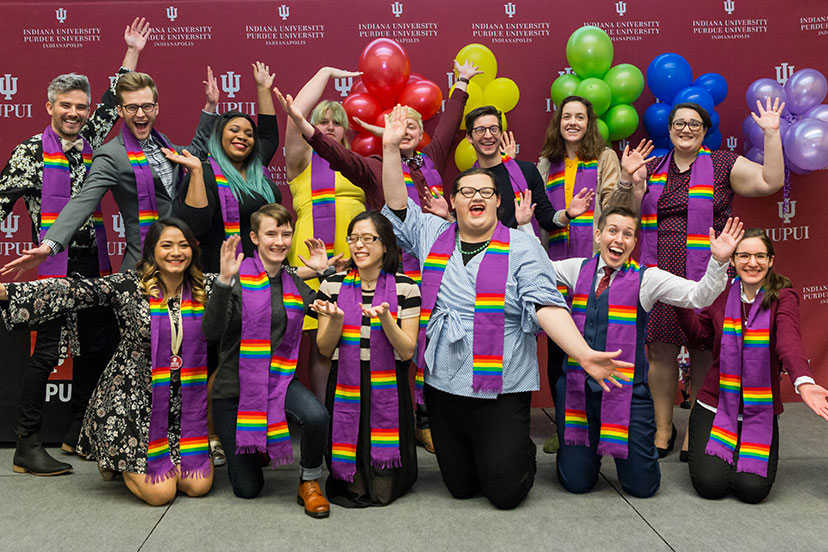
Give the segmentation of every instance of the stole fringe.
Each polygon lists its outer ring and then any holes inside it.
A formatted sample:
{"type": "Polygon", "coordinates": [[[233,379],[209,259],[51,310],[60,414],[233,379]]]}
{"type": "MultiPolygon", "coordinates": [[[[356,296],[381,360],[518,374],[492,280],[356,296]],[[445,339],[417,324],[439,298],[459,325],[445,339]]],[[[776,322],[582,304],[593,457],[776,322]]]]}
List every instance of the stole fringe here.
{"type": "Polygon", "coordinates": [[[265,446],[255,445],[247,445],[245,446],[236,446],[236,455],[266,453],[268,452],[265,446]]]}
{"type": "Polygon", "coordinates": [[[393,469],[402,467],[401,458],[397,458],[381,460],[372,458],[370,463],[372,467],[379,469],[393,469]]]}
{"type": "Polygon", "coordinates": [[[186,478],[199,479],[207,477],[212,474],[212,469],[209,462],[206,467],[202,468],[194,469],[187,469],[181,470],[181,477],[182,479],[186,478]]]}
{"type": "Polygon", "coordinates": [[[289,456],[282,456],[280,457],[271,458],[271,468],[275,470],[279,466],[290,464],[292,464],[294,460],[292,456],[288,457],[289,456]]]}
{"type": "Polygon", "coordinates": [[[708,455],[720,458],[721,459],[730,465],[733,465],[734,461],[733,457],[733,453],[731,451],[729,454],[718,450],[714,451],[707,449],[704,452],[708,455]]]}
{"type": "Polygon", "coordinates": [[[571,438],[566,438],[565,436],[564,440],[564,444],[568,446],[588,446],[588,440],[586,443],[579,439],[571,438]]]}
{"type": "Polygon", "coordinates": [[[167,480],[178,475],[179,471],[179,466],[173,465],[171,469],[164,473],[160,474],[152,475],[148,473],[145,477],[145,482],[152,484],[157,484],[167,480]]]}

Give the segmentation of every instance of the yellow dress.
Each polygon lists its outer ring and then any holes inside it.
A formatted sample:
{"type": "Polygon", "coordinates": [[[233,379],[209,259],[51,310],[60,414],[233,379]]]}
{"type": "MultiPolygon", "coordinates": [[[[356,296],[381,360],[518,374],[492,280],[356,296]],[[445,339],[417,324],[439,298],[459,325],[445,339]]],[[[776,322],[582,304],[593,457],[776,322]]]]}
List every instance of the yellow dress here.
{"type": "MultiPolygon", "coordinates": [[[[295,178],[289,182],[293,203],[293,207],[297,217],[291,251],[288,256],[288,263],[293,266],[304,266],[297,256],[308,257],[308,251],[304,241],[313,237],[313,225],[311,191],[311,162],[305,170],[295,178]]],[[[334,245],[334,254],[345,253],[345,258],[349,258],[349,248],[345,240],[347,227],[351,220],[358,214],[366,210],[364,192],[339,173],[335,171],[335,203],[336,227],[334,245]]],[[[317,320],[306,316],[303,325],[303,330],[317,329],[317,320]]],[[[319,285],[318,280],[314,279],[306,282],[312,289],[317,289],[319,285]]]]}

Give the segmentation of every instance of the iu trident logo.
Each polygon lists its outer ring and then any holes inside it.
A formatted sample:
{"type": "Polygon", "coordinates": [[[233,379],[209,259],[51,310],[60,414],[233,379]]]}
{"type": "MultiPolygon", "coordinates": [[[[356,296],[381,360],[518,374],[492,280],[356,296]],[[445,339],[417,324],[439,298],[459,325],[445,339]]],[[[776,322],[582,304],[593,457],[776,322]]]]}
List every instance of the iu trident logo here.
{"type": "Polygon", "coordinates": [[[177,18],[178,14],[177,8],[173,6],[169,6],[166,10],[166,14],[169,20],[169,21],[173,22],[177,18]]]}
{"type": "Polygon", "coordinates": [[[345,97],[349,94],[351,89],[353,85],[353,77],[345,77],[341,78],[334,78],[334,86],[337,91],[341,93],[341,97],[345,97]]]}
{"type": "Polygon", "coordinates": [[[226,73],[221,75],[222,89],[228,96],[228,98],[234,98],[236,93],[240,90],[240,75],[236,74],[232,71],[226,73]]]}
{"type": "Polygon", "coordinates": [[[3,95],[5,100],[10,101],[13,95],[17,94],[17,87],[18,77],[14,77],[10,74],[6,74],[2,77],[0,77],[0,95],[3,95]]]}
{"type": "Polygon", "coordinates": [[[779,84],[784,85],[788,79],[794,72],[795,66],[789,65],[786,61],[775,67],[776,71],[776,79],[779,84]]]}
{"type": "Polygon", "coordinates": [[[724,8],[724,9],[728,15],[732,14],[735,10],[735,2],[732,0],[724,0],[723,4],[724,8]]]}
{"type": "Polygon", "coordinates": [[[516,6],[514,3],[510,2],[506,4],[505,3],[504,7],[506,15],[510,18],[513,18],[516,12],[516,6]]]}
{"type": "Polygon", "coordinates": [[[727,138],[726,144],[730,151],[734,151],[738,144],[737,138],[732,135],[727,138]]]}
{"type": "Polygon", "coordinates": [[[113,231],[117,233],[121,238],[125,238],[125,229],[123,219],[120,210],[116,215],[112,215],[113,231]]]}
{"type": "Polygon", "coordinates": [[[777,202],[778,206],[778,214],[779,218],[783,220],[784,224],[789,224],[791,219],[795,216],[796,206],[796,200],[788,201],[788,207],[786,211],[785,206],[785,202],[781,201],[777,202]]]}
{"type": "Polygon", "coordinates": [[[67,11],[63,8],[59,8],[55,10],[56,15],[56,19],[61,23],[62,23],[66,20],[67,16],[67,11]]]}
{"type": "Polygon", "coordinates": [[[283,20],[287,20],[289,16],[290,12],[290,8],[287,5],[283,4],[278,8],[278,14],[282,19],[283,20]]]}
{"type": "Polygon", "coordinates": [[[391,10],[393,15],[397,18],[398,18],[402,15],[403,11],[403,5],[402,3],[397,1],[392,4],[391,5],[391,10]]]}
{"type": "Polygon", "coordinates": [[[18,230],[19,222],[19,215],[12,213],[0,224],[0,233],[4,233],[6,238],[11,239],[14,233],[18,230]]]}
{"type": "Polygon", "coordinates": [[[618,15],[621,16],[625,15],[627,8],[626,2],[621,1],[617,1],[615,5],[615,8],[618,15]]]}

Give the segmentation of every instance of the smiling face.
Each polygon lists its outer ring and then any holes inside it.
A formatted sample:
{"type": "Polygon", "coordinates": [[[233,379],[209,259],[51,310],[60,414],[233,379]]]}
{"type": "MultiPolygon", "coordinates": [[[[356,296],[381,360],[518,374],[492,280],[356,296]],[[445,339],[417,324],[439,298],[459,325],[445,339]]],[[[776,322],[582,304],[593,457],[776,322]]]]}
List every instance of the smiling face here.
{"type": "Polygon", "coordinates": [[[121,92],[121,105],[117,106],[118,115],[123,119],[124,123],[132,133],[139,140],[145,140],[149,137],[158,114],[158,106],[155,102],[154,95],[152,91],[148,86],[139,90],[121,92]],[[140,108],[134,113],[130,113],[124,106],[147,106],[155,104],[152,108],[148,108],[149,113],[140,108]]]}
{"type": "Polygon", "coordinates": [[[286,257],[291,247],[294,229],[288,224],[279,225],[275,219],[269,216],[262,216],[259,226],[258,232],[251,231],[250,235],[252,243],[257,246],[260,258],[264,265],[274,267],[280,265],[286,257]]]}
{"type": "Polygon", "coordinates": [[[345,128],[340,123],[336,121],[330,109],[328,109],[314,125],[320,132],[340,143],[343,143],[345,135],[345,128]]]}
{"type": "Polygon", "coordinates": [[[732,258],[732,263],[735,267],[737,273],[744,283],[748,285],[757,287],[761,286],[774,262],[774,257],[771,256],[761,261],[757,258],[756,254],[763,254],[767,255],[768,251],[764,242],[758,237],[743,238],[737,246],[732,258]],[[739,258],[745,256],[749,257],[746,259],[739,258]]]}
{"type": "Polygon", "coordinates": [[[467,134],[466,138],[472,145],[479,159],[501,154],[500,153],[500,142],[501,138],[500,125],[500,121],[498,117],[494,115],[488,114],[476,118],[472,124],[472,131],[467,134]],[[484,132],[481,136],[473,129],[484,128],[484,132]],[[495,132],[490,131],[494,128],[495,132]]]}
{"type": "Polygon", "coordinates": [[[681,130],[676,130],[673,125],[677,122],[682,121],[686,123],[695,122],[702,123],[702,119],[698,112],[690,108],[681,108],[676,111],[669,131],[669,135],[672,143],[676,150],[685,153],[694,154],[698,152],[704,139],[706,129],[703,126],[697,130],[691,130],[689,125],[685,125],[681,130]]]}
{"type": "Polygon", "coordinates": [[[81,129],[88,119],[90,109],[89,98],[83,90],[72,90],[57,95],[54,103],[46,102],[46,108],[51,118],[51,128],[62,138],[72,140],[76,139],[81,129]]]}
{"type": "Polygon", "coordinates": [[[496,190],[494,180],[488,174],[472,174],[463,177],[457,182],[455,192],[452,196],[452,202],[456,211],[456,215],[461,231],[481,234],[493,229],[497,222],[497,210],[500,204],[500,197],[495,194],[488,198],[483,198],[478,190],[496,190]],[[464,192],[473,196],[465,197],[464,192]]]}
{"type": "Polygon", "coordinates": [[[245,117],[236,117],[227,122],[222,132],[221,142],[221,146],[225,154],[233,164],[240,166],[252,151],[255,143],[255,137],[252,125],[245,117]]]}
{"type": "Polygon", "coordinates": [[[601,257],[608,266],[617,269],[626,263],[634,249],[637,241],[636,234],[636,219],[619,214],[611,214],[606,217],[603,229],[595,229],[595,241],[599,248],[601,257]]]}
{"type": "Polygon", "coordinates": [[[191,246],[182,232],[179,228],[172,226],[167,226],[162,232],[158,241],[155,246],[154,253],[155,262],[161,275],[177,275],[185,272],[192,261],[193,253],[191,246]]]}
{"type": "Polygon", "coordinates": [[[405,133],[400,145],[401,154],[407,157],[413,156],[416,151],[416,149],[423,137],[423,132],[417,120],[413,118],[407,118],[405,122],[406,126],[405,133]]]}
{"type": "MultiPolygon", "coordinates": [[[[385,254],[387,250],[386,246],[381,240],[377,239],[370,243],[366,243],[361,239],[353,239],[349,245],[349,249],[351,258],[356,266],[359,270],[372,269],[379,269],[383,262],[385,254]]],[[[349,236],[353,238],[365,236],[379,236],[373,221],[367,219],[358,221],[354,224],[349,236]]]]}
{"type": "Polygon", "coordinates": [[[560,130],[561,135],[565,142],[575,146],[579,145],[586,133],[589,124],[588,117],[587,107],[579,101],[570,101],[562,107],[560,130]]]}

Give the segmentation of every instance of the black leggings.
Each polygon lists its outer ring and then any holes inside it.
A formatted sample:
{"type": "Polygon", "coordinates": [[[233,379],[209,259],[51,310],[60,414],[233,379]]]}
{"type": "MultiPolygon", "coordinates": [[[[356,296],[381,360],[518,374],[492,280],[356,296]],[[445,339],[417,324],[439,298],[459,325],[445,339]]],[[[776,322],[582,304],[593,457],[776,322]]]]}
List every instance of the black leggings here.
{"type": "MultiPolygon", "coordinates": [[[[737,472],[736,467],[715,456],[708,455],[705,451],[716,413],[696,403],[692,410],[689,423],[689,467],[692,483],[698,494],[704,498],[713,499],[723,498],[731,491],[736,498],[744,502],[754,504],[763,501],[770,492],[776,476],[778,461],[778,434],[777,415],[773,416],[773,432],[768,465],[767,478],[751,473],[737,472]]],[[[741,430],[741,422],[739,422],[739,434],[741,430]]]]}

